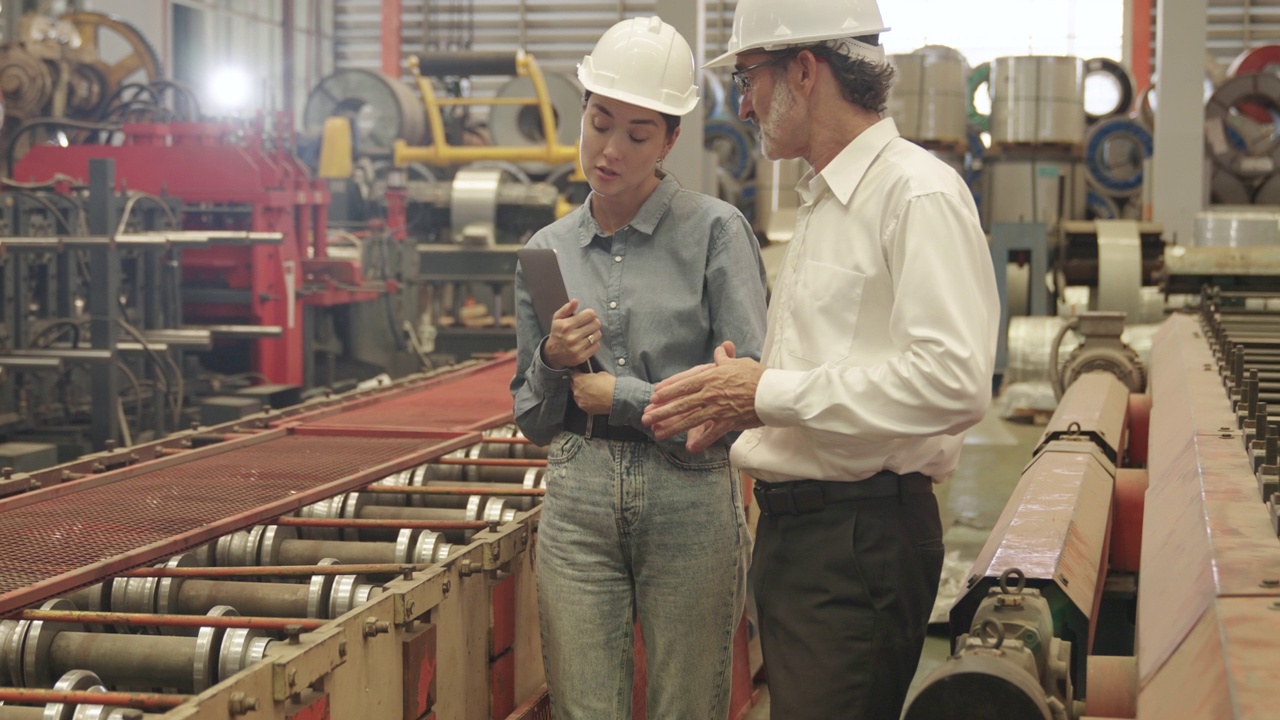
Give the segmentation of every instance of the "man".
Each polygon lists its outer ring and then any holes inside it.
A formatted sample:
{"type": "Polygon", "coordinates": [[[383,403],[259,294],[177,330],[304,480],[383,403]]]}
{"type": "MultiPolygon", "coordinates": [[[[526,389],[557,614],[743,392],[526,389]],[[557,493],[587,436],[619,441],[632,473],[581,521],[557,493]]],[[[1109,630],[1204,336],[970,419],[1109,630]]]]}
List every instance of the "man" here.
{"type": "Polygon", "coordinates": [[[797,186],[803,202],[771,303],[763,364],[735,356],[731,342],[717,349],[715,360],[659,383],[642,419],[661,440],[688,430],[687,449],[700,451],[728,431],[746,430],[732,449],[732,462],[755,479],[761,513],[751,571],[774,718],[898,719],[920,654],[943,563],[942,530],[932,483],[944,480],[956,466],[965,430],[982,418],[989,403],[999,311],[991,260],[971,195],[956,172],[899,135],[892,120],[880,118],[893,77],[877,35],[886,29],[874,0],[739,0],[728,52],[708,65],[735,63],[741,118],[757,123],[764,155],[771,159],[803,157],[812,167],[797,186]]]}

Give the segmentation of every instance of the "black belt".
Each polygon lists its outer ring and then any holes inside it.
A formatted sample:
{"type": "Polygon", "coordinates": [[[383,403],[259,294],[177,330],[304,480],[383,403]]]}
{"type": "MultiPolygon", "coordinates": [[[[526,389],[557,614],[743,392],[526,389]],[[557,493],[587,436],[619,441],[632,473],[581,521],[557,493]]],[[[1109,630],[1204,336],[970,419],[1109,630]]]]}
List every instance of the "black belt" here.
{"type": "Polygon", "coordinates": [[[607,415],[590,416],[590,432],[588,433],[588,416],[582,411],[576,407],[571,405],[566,412],[564,424],[564,429],[569,432],[590,438],[631,442],[652,442],[653,438],[646,433],[629,426],[615,425],[609,424],[607,415]]]}
{"type": "Polygon", "coordinates": [[[771,483],[756,481],[753,494],[763,515],[793,514],[798,515],[819,512],[832,503],[898,496],[903,498],[910,494],[928,494],[934,492],[932,479],[920,473],[899,474],[886,470],[859,481],[829,481],[805,480],[771,483]]]}

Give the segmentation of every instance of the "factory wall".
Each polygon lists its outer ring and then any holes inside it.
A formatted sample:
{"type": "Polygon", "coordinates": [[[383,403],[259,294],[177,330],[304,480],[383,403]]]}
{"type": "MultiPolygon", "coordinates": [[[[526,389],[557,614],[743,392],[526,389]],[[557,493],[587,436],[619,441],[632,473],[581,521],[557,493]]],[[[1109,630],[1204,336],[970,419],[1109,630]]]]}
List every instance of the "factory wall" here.
{"type": "MultiPolygon", "coordinates": [[[[308,90],[334,68],[334,0],[294,0],[293,78],[291,83],[285,76],[283,24],[285,3],[250,0],[150,0],[148,12],[140,12],[137,0],[83,0],[82,9],[119,15],[138,28],[154,47],[167,74],[195,88],[207,113],[245,115],[260,110],[284,109],[286,93],[292,94],[295,117],[301,112],[308,90]],[[227,104],[226,93],[247,95],[245,102],[227,104]],[[227,83],[243,87],[225,87],[227,83]]],[[[123,54],[125,47],[117,42],[114,47],[104,38],[104,55],[123,54]]]]}

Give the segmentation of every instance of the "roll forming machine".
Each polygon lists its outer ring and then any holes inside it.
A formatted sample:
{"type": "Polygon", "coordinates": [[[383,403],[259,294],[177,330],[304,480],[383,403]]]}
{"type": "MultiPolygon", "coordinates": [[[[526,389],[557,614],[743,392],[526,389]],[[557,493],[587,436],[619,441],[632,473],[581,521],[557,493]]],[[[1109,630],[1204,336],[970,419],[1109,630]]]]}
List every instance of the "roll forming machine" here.
{"type": "Polygon", "coordinates": [[[0,615],[0,720],[46,718],[468,718],[547,717],[532,567],[545,456],[509,425],[510,355],[399,381],[387,387],[334,396],[212,427],[199,427],[126,450],[115,449],[34,473],[11,473],[0,487],[0,615]]]}
{"type": "Polygon", "coordinates": [[[1083,372],[1068,388],[951,612],[953,654],[927,677],[909,703],[904,718],[1034,718],[1038,720],[1089,718],[1274,718],[1271,690],[1280,678],[1280,550],[1278,425],[1267,408],[1280,400],[1280,322],[1258,294],[1205,291],[1197,312],[1171,315],[1153,339],[1147,393],[1135,393],[1111,371],[1083,372]]]}

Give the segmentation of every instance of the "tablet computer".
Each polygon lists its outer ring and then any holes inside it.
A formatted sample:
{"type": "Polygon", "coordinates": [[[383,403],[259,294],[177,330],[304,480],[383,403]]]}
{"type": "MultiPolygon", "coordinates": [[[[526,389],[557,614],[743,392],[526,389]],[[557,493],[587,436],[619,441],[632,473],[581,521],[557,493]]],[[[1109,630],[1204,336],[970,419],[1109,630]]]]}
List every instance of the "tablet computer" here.
{"type": "Polygon", "coordinates": [[[530,294],[538,318],[544,333],[549,333],[554,313],[569,301],[568,295],[555,250],[550,248],[535,248],[523,247],[517,250],[518,259],[523,271],[526,288],[530,294]]]}
{"type": "MultiPolygon", "coordinates": [[[[540,324],[544,333],[549,333],[555,312],[570,301],[554,249],[523,247],[517,250],[518,261],[522,269],[526,288],[530,295],[540,324]]],[[[600,368],[593,357],[588,363],[581,364],[577,369],[583,372],[593,372],[600,368]]]]}

